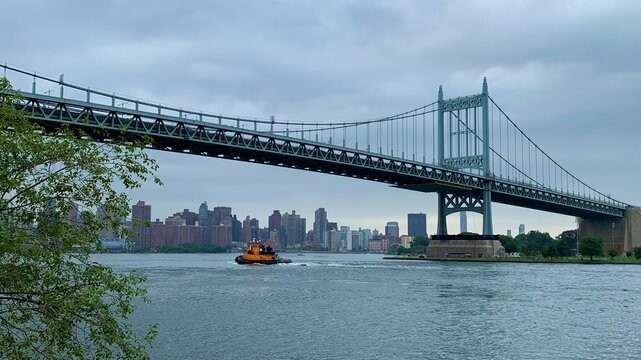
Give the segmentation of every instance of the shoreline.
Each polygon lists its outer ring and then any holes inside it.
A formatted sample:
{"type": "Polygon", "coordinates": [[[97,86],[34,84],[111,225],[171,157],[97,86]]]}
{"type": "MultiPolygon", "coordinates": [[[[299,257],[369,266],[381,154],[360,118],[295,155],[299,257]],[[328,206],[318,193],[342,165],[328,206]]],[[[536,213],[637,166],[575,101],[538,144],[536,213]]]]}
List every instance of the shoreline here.
{"type": "Polygon", "coordinates": [[[555,264],[575,264],[598,265],[641,265],[640,261],[632,262],[621,262],[605,260],[589,260],[579,259],[575,260],[565,259],[531,259],[509,258],[442,258],[412,257],[390,256],[384,256],[383,260],[425,261],[450,262],[480,262],[503,263],[532,263],[555,264]]]}

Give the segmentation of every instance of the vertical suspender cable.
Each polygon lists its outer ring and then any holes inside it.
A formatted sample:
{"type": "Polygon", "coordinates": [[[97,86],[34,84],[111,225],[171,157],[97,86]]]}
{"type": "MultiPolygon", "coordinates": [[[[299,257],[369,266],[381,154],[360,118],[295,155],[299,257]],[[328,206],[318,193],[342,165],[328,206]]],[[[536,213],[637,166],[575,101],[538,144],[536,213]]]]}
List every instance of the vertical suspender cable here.
{"type": "Polygon", "coordinates": [[[425,163],[425,146],[426,148],[425,141],[425,127],[426,129],[425,122],[425,111],[423,111],[423,122],[421,123],[423,126],[423,163],[425,163]]]}

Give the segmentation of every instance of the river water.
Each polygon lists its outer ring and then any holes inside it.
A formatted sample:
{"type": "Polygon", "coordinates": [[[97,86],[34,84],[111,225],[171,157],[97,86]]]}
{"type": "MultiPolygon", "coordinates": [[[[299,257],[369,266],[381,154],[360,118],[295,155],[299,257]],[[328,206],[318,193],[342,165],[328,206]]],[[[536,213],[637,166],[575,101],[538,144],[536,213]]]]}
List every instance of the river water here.
{"type": "Polygon", "coordinates": [[[160,331],[151,350],[155,359],[641,359],[641,266],[556,264],[479,263],[383,260],[381,255],[308,253],[301,255],[289,253],[294,263],[269,266],[244,266],[233,263],[236,254],[101,254],[93,258],[120,271],[135,270],[148,276],[147,287],[151,304],[141,304],[133,317],[136,326],[156,322],[160,331]]]}

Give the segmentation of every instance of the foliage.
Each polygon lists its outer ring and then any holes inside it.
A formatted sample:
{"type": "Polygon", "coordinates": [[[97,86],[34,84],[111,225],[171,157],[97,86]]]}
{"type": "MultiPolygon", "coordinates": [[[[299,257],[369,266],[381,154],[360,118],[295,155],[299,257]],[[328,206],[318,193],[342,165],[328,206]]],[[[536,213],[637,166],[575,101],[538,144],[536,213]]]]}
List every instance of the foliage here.
{"type": "Polygon", "coordinates": [[[425,236],[420,236],[422,237],[417,237],[412,240],[411,245],[412,246],[416,246],[421,245],[425,248],[429,245],[429,241],[430,241],[429,237],[425,236]]]}
{"type": "Polygon", "coordinates": [[[499,241],[500,241],[504,248],[506,253],[512,253],[519,252],[520,250],[520,245],[518,241],[514,238],[508,236],[500,235],[499,237],[499,241]]]}
{"type": "Polygon", "coordinates": [[[564,231],[556,237],[556,240],[566,243],[569,249],[575,249],[577,244],[577,229],[573,229],[569,230],[564,231]]]}
{"type": "Polygon", "coordinates": [[[543,233],[537,230],[532,230],[526,234],[526,242],[535,242],[539,248],[542,248],[547,245],[551,244],[553,240],[549,234],[548,232],[543,233]]]}
{"type": "Polygon", "coordinates": [[[523,243],[527,242],[527,235],[525,234],[519,234],[513,238],[520,244],[525,244],[523,243]]]}
{"type": "Polygon", "coordinates": [[[223,247],[216,245],[206,245],[186,243],[175,247],[165,246],[160,247],[156,249],[156,252],[161,253],[222,253],[227,251],[227,249],[223,247]]]}
{"type": "Polygon", "coordinates": [[[590,256],[590,260],[592,261],[594,256],[603,256],[603,239],[596,237],[586,237],[582,239],[579,245],[579,253],[584,256],[590,256]]]}
{"type": "Polygon", "coordinates": [[[417,245],[412,245],[409,250],[409,253],[412,254],[425,254],[426,252],[426,246],[419,244],[417,245]]]}
{"type": "Polygon", "coordinates": [[[429,244],[429,237],[421,236],[422,237],[417,237],[413,239],[411,243],[409,249],[399,245],[395,246],[391,246],[388,250],[388,254],[401,255],[417,255],[426,253],[426,249],[429,244]]]}
{"type": "Polygon", "coordinates": [[[571,255],[571,251],[569,246],[567,242],[563,240],[558,240],[556,246],[556,250],[557,256],[566,257],[571,255]]]}
{"type": "Polygon", "coordinates": [[[633,248],[634,257],[638,260],[641,259],[641,247],[637,247],[633,248]]]}
{"type": "Polygon", "coordinates": [[[557,247],[554,245],[550,244],[543,247],[542,254],[543,256],[547,258],[556,257],[558,256],[557,247]]]}
{"type": "Polygon", "coordinates": [[[135,307],[133,301],[145,295],[145,289],[141,287],[144,277],[134,273],[118,274],[110,268],[91,261],[90,252],[101,247],[97,232],[110,226],[121,236],[126,232],[118,219],[128,215],[128,199],[124,193],[114,190],[114,185],[126,190],[135,188],[148,179],[161,183],[153,174],[157,168],[156,162],[143,153],[143,143],[115,139],[111,144],[101,144],[91,141],[88,134],[68,129],[47,130],[28,121],[12,104],[19,100],[6,79],[1,79],[0,87],[0,358],[19,359],[64,359],[111,358],[142,359],[149,358],[146,348],[155,334],[155,326],[151,326],[145,335],[134,330],[127,319],[135,307]],[[94,214],[97,207],[103,210],[101,217],[94,214]]]}
{"type": "Polygon", "coordinates": [[[539,253],[539,247],[536,242],[532,241],[529,241],[522,246],[521,252],[522,252],[524,256],[530,257],[534,257],[538,255],[539,253]]]}
{"type": "Polygon", "coordinates": [[[617,249],[615,248],[610,248],[608,251],[608,256],[611,258],[609,259],[614,259],[619,253],[617,249]]]}

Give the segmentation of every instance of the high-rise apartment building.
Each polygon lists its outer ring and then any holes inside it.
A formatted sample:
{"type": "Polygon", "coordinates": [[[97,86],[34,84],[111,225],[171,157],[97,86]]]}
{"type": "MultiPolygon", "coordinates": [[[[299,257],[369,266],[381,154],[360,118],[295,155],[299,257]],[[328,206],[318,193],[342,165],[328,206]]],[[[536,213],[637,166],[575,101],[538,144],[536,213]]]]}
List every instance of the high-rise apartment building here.
{"type": "Polygon", "coordinates": [[[214,207],[214,209],[210,216],[210,226],[231,226],[232,209],[229,207],[214,207]]]}
{"type": "Polygon", "coordinates": [[[416,237],[427,236],[427,223],[426,214],[422,213],[417,213],[419,214],[413,213],[415,214],[408,214],[408,235],[412,237],[416,237]]]}
{"type": "Polygon", "coordinates": [[[133,241],[137,246],[147,248],[151,247],[151,230],[149,225],[151,221],[151,206],[144,203],[144,201],[139,201],[134,205],[132,207],[132,229],[134,233],[133,241]]]}
{"type": "Polygon", "coordinates": [[[208,243],[225,247],[231,244],[232,238],[232,209],[229,207],[221,207],[214,207],[213,211],[209,211],[207,220],[208,224],[205,231],[205,237],[208,243]]]}
{"type": "Polygon", "coordinates": [[[273,210],[273,214],[268,217],[268,229],[271,231],[279,231],[281,224],[282,217],[280,211],[278,210],[273,210]]]}
{"type": "Polygon", "coordinates": [[[261,240],[259,238],[259,222],[256,218],[252,218],[248,215],[243,222],[243,238],[245,243],[261,240]]]}
{"type": "Polygon", "coordinates": [[[193,226],[195,226],[198,221],[200,215],[190,211],[188,210],[190,209],[184,209],[182,213],[177,213],[181,218],[185,220],[186,225],[193,226]]]}
{"type": "Polygon", "coordinates": [[[282,233],[281,235],[281,247],[294,247],[302,245],[305,240],[306,231],[306,219],[299,216],[294,209],[291,214],[287,213],[283,214],[281,218],[281,224],[280,228],[282,233]]]}

